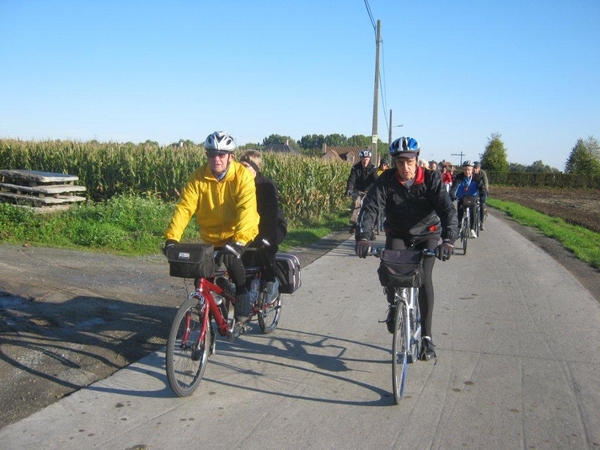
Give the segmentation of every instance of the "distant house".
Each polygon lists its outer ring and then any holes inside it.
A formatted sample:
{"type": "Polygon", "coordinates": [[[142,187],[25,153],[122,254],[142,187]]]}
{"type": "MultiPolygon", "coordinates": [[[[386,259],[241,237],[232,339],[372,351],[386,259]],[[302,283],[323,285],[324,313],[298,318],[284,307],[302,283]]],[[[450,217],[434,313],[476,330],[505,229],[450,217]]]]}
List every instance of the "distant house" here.
{"type": "Polygon", "coordinates": [[[287,139],[285,144],[272,144],[265,146],[264,150],[262,151],[267,152],[280,153],[299,154],[299,152],[291,146],[289,144],[289,140],[288,142],[287,139]]]}
{"type": "Polygon", "coordinates": [[[354,164],[359,161],[359,152],[365,149],[365,146],[357,147],[328,147],[327,144],[323,144],[322,149],[322,157],[328,160],[347,161],[354,164]]]}

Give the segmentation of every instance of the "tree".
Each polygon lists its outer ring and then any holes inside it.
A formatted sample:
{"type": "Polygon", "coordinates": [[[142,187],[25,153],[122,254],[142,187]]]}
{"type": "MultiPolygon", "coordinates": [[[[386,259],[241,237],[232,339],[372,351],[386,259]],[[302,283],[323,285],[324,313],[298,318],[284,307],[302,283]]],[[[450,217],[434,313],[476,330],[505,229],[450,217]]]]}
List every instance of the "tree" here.
{"type": "Polygon", "coordinates": [[[527,168],[525,165],[519,163],[509,163],[509,172],[524,172],[528,169],[527,168]]]}
{"type": "Polygon", "coordinates": [[[337,147],[347,146],[347,142],[348,140],[346,136],[345,135],[337,134],[330,134],[325,137],[325,142],[328,146],[337,147]]]}
{"type": "Polygon", "coordinates": [[[600,146],[595,138],[589,137],[587,142],[580,138],[573,149],[565,165],[565,173],[583,175],[600,175],[600,146]]]}
{"type": "Polygon", "coordinates": [[[325,141],[325,137],[321,134],[319,135],[313,134],[311,135],[306,135],[301,138],[299,142],[300,146],[304,149],[307,150],[321,149],[323,144],[325,141]]]}
{"type": "Polygon", "coordinates": [[[284,144],[288,143],[288,144],[293,146],[297,143],[296,142],[295,140],[288,136],[282,136],[277,134],[273,134],[268,137],[263,139],[263,146],[265,146],[275,144],[284,144]]]}
{"type": "Polygon", "coordinates": [[[538,173],[558,173],[561,172],[557,169],[553,168],[550,166],[543,163],[542,160],[538,160],[533,163],[525,168],[525,172],[538,173]]]}
{"type": "Polygon", "coordinates": [[[492,133],[484,152],[481,156],[481,164],[484,169],[490,171],[507,172],[509,168],[509,164],[507,160],[507,153],[504,147],[504,143],[500,139],[501,135],[498,133],[492,133]]]}
{"type": "Polygon", "coordinates": [[[348,140],[347,144],[348,146],[357,147],[361,147],[370,148],[372,140],[372,136],[358,135],[352,135],[348,140]]]}

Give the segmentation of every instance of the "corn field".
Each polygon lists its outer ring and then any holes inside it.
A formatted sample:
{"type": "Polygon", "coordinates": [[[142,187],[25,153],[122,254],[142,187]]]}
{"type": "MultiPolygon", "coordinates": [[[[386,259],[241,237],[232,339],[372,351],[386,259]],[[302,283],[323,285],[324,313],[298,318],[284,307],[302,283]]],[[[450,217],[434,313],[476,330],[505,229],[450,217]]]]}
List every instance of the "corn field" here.
{"type": "MultiPolygon", "coordinates": [[[[59,141],[38,141],[0,140],[0,169],[34,170],[75,175],[79,177],[79,183],[87,188],[87,195],[90,200],[98,202],[123,194],[159,197],[166,201],[175,201],[191,173],[207,161],[202,145],[165,146],[161,147],[149,142],[144,144],[59,141]]],[[[318,221],[327,214],[334,213],[346,208],[348,201],[343,195],[350,167],[347,163],[326,161],[319,158],[269,153],[263,153],[263,173],[274,180],[279,187],[281,203],[290,225],[318,221]]]]}

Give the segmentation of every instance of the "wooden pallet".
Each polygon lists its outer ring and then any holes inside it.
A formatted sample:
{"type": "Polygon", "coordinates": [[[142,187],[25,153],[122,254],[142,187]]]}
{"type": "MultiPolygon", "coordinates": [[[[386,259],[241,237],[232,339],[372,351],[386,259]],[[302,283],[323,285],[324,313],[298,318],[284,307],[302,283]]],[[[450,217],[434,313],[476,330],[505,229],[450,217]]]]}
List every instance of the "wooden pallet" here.
{"type": "Polygon", "coordinates": [[[22,204],[30,204],[34,206],[46,206],[51,207],[61,205],[66,205],[85,201],[87,198],[75,194],[87,191],[85,187],[74,184],[78,180],[78,176],[31,170],[0,170],[0,201],[22,204]]]}

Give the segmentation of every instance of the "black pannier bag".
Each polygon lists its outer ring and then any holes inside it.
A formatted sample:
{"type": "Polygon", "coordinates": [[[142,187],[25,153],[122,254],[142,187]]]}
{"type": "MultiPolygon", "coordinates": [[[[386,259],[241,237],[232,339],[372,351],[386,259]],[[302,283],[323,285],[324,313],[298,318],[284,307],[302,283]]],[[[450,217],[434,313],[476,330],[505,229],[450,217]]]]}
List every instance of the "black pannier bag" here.
{"type": "Polygon", "coordinates": [[[288,253],[276,253],[276,274],[280,282],[279,291],[280,293],[291,294],[301,287],[301,283],[300,262],[296,255],[288,253]]]}
{"type": "Polygon", "coordinates": [[[168,249],[167,256],[170,266],[170,276],[184,278],[194,278],[209,277],[213,275],[215,270],[214,253],[214,246],[211,244],[202,244],[178,243],[168,249]]]}
{"type": "Polygon", "coordinates": [[[378,273],[381,285],[387,287],[420,287],[423,283],[423,265],[422,267],[423,254],[422,250],[392,250],[384,249],[381,255],[380,267],[378,269],[378,273]]]}

